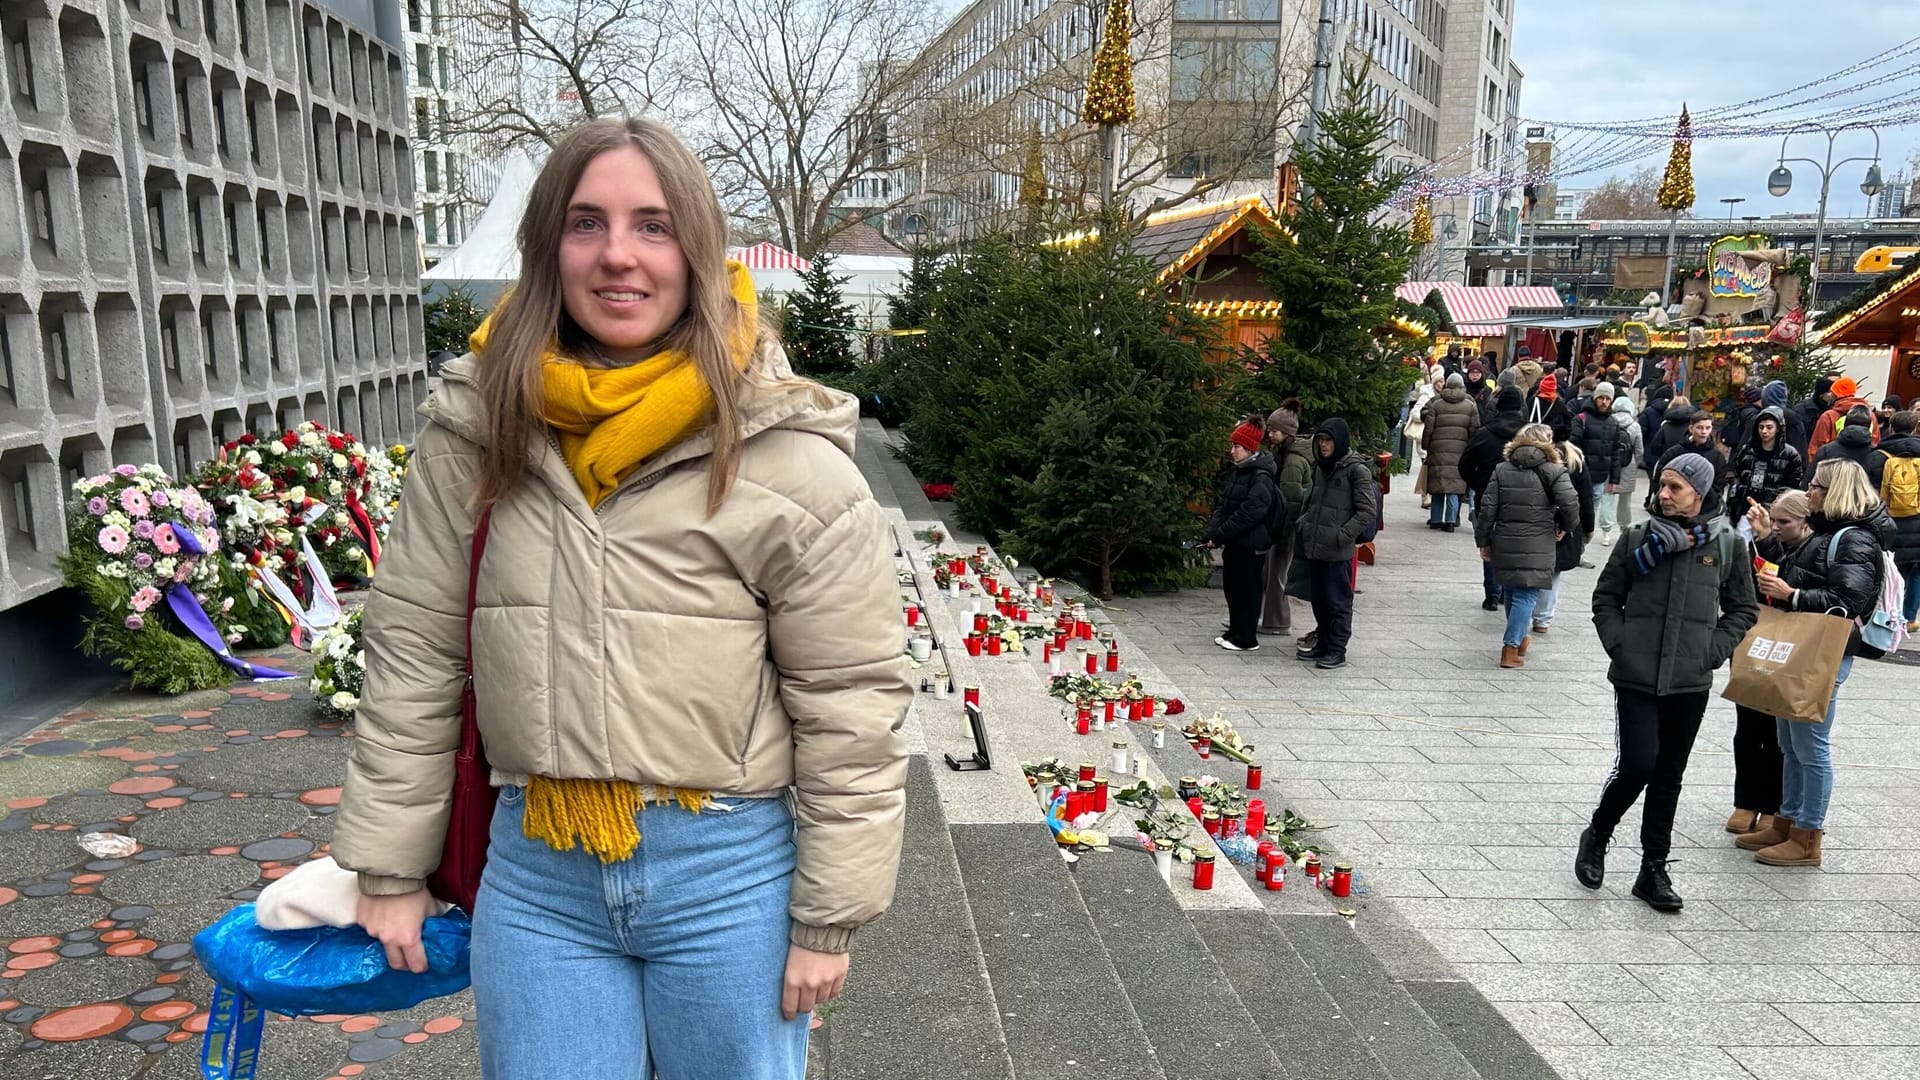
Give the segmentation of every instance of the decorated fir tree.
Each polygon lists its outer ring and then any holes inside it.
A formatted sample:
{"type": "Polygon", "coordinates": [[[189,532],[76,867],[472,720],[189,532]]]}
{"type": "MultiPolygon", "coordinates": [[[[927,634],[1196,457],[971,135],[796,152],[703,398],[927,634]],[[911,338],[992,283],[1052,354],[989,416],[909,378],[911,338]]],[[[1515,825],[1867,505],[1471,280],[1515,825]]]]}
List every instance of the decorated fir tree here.
{"type": "Polygon", "coordinates": [[[422,306],[426,348],[429,355],[445,350],[462,355],[469,351],[468,338],[481,325],[487,313],[468,290],[460,286],[453,286],[439,295],[425,301],[422,306]]]}
{"type": "Polygon", "coordinates": [[[843,299],[841,287],[850,279],[833,274],[832,255],[823,253],[814,257],[808,270],[802,274],[803,291],[793,296],[787,309],[782,336],[795,372],[810,377],[841,374],[853,371],[857,362],[852,337],[858,327],[855,309],[843,299]]]}
{"type": "Polygon", "coordinates": [[[1020,179],[1018,202],[1024,209],[1035,210],[1045,205],[1049,196],[1041,136],[1037,124],[1029,132],[1020,179]]]}
{"type": "Polygon", "coordinates": [[[1410,225],[1410,241],[1416,245],[1425,245],[1433,242],[1434,236],[1429,198],[1421,196],[1416,199],[1410,225]]]}
{"type": "Polygon", "coordinates": [[[1301,398],[1309,426],[1336,414],[1349,420],[1358,446],[1378,440],[1390,424],[1410,375],[1396,363],[1383,361],[1374,339],[1388,329],[1395,313],[1395,289],[1409,273],[1413,250],[1407,229],[1383,222],[1380,212],[1402,183],[1402,174],[1381,171],[1381,151],[1388,141],[1388,117],[1368,99],[1365,67],[1347,74],[1336,102],[1318,118],[1316,141],[1293,155],[1306,193],[1283,222],[1291,236],[1264,233],[1255,259],[1267,288],[1283,302],[1281,331],[1251,357],[1256,370],[1238,400],[1243,409],[1264,413],[1289,396],[1301,398]]]}
{"type": "Polygon", "coordinates": [[[1132,122],[1136,114],[1131,52],[1131,17],[1130,0],[1108,0],[1103,35],[1089,77],[1082,116],[1085,123],[1096,125],[1120,125],[1132,122]]]}
{"type": "Polygon", "coordinates": [[[1674,214],[1691,208],[1695,201],[1695,191],[1691,166],[1691,143],[1692,139],[1690,114],[1684,105],[1677,123],[1669,158],[1657,195],[1658,206],[1674,214]]]}

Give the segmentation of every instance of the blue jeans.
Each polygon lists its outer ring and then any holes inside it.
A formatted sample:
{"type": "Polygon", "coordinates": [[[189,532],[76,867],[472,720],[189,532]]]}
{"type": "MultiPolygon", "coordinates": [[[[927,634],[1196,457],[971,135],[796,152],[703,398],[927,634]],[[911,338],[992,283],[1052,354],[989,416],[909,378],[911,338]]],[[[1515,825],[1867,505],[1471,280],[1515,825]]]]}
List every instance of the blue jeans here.
{"type": "Polygon", "coordinates": [[[1535,608],[1542,591],[1537,588],[1506,586],[1504,592],[1507,613],[1503,645],[1517,647],[1529,633],[1535,608]]]}
{"type": "Polygon", "coordinates": [[[1902,574],[1905,583],[1904,604],[1904,618],[1910,625],[1920,618],[1920,565],[1903,569],[1902,574]]]}
{"type": "Polygon", "coordinates": [[[1491,561],[1483,560],[1481,564],[1483,568],[1483,585],[1485,597],[1497,601],[1502,599],[1505,591],[1504,587],[1496,583],[1494,579],[1493,565],[1491,561]]]}
{"type": "Polygon", "coordinates": [[[1457,494],[1440,495],[1436,494],[1431,496],[1431,502],[1429,523],[1455,525],[1459,524],[1461,496],[1457,494]]]}
{"type": "Polygon", "coordinates": [[[1850,674],[1852,657],[1846,657],[1841,663],[1825,720],[1816,724],[1776,718],[1777,740],[1781,748],[1783,761],[1781,815],[1792,820],[1797,828],[1822,829],[1833,786],[1833,770],[1829,737],[1836,715],[1839,690],[1850,674]]]}
{"type": "Polygon", "coordinates": [[[1603,481],[1592,484],[1592,493],[1596,511],[1596,529],[1601,532],[1611,532],[1614,527],[1617,495],[1607,493],[1607,482],[1603,481]]]}
{"type": "Polygon", "coordinates": [[[555,1077],[682,1080],[802,1080],[805,1069],[810,1016],[786,1023],[780,1014],[789,932],[788,899],[795,860],[792,816],[784,799],[726,800],[737,809],[693,814],[676,807],[648,806],[640,815],[642,843],[627,861],[607,864],[580,850],[562,852],[523,835],[524,789],[503,787],[491,828],[489,857],[476,907],[471,960],[485,1080],[544,1080],[555,1077]]]}
{"type": "Polygon", "coordinates": [[[1557,607],[1558,589],[1562,574],[1555,573],[1552,585],[1545,589],[1539,590],[1539,597],[1532,615],[1533,625],[1539,627],[1550,627],[1557,607]]]}

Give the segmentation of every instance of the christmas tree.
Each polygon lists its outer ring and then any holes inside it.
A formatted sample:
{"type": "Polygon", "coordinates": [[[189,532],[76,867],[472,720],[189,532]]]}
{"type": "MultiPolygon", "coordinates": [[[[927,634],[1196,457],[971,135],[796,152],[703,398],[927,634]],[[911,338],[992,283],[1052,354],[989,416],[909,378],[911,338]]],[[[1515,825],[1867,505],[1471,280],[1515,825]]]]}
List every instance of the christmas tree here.
{"type": "Polygon", "coordinates": [[[1105,20],[1104,34],[1090,73],[1082,117],[1086,123],[1098,125],[1118,125],[1132,122],[1136,115],[1131,53],[1131,13],[1129,0],[1109,0],[1105,20]]]}
{"type": "Polygon", "coordinates": [[[1040,133],[1036,124],[1028,135],[1025,158],[1020,176],[1018,201],[1023,208],[1034,209],[1044,206],[1048,199],[1048,187],[1040,133]]]}
{"type": "Polygon", "coordinates": [[[1695,203],[1695,191],[1691,168],[1691,123],[1687,108],[1683,106],[1676,128],[1669,160],[1657,194],[1658,206],[1675,213],[1688,209],[1695,203]]]}
{"type": "Polygon", "coordinates": [[[1430,200],[1424,195],[1416,199],[1410,226],[1410,241],[1416,245],[1425,245],[1431,243],[1434,237],[1430,207],[1430,200]]]}
{"type": "Polygon", "coordinates": [[[442,350],[464,355],[469,350],[468,338],[481,324],[487,313],[476,303],[472,294],[463,287],[453,286],[438,296],[425,301],[422,307],[426,347],[429,356],[442,350]]]}
{"type": "Polygon", "coordinates": [[[813,377],[841,374],[855,370],[856,357],[852,341],[857,322],[855,310],[843,298],[841,288],[850,278],[835,276],[832,271],[832,256],[823,253],[814,257],[808,270],[802,274],[803,291],[793,297],[787,310],[782,336],[795,373],[813,377]]]}
{"type": "Polygon", "coordinates": [[[1387,114],[1369,101],[1365,66],[1345,75],[1339,98],[1318,118],[1316,142],[1293,155],[1306,193],[1283,223],[1292,236],[1263,235],[1256,259],[1265,287],[1283,302],[1281,331],[1251,358],[1257,370],[1238,399],[1244,410],[1265,413],[1290,395],[1300,397],[1308,425],[1338,414],[1348,420],[1359,445],[1379,439],[1391,423],[1410,376],[1398,363],[1382,362],[1374,339],[1388,328],[1395,313],[1395,289],[1408,275],[1413,251],[1407,229],[1383,222],[1380,212],[1401,185],[1403,174],[1381,171],[1380,148],[1388,144],[1387,114]]]}

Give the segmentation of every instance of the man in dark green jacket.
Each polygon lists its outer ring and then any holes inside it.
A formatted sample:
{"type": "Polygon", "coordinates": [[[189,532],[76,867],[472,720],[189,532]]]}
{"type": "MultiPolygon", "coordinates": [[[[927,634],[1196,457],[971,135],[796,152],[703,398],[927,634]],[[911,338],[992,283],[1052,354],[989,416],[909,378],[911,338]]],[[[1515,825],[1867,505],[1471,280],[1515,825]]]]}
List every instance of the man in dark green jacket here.
{"type": "Polygon", "coordinates": [[[1299,401],[1290,399],[1268,416],[1266,426],[1268,444],[1279,466],[1279,490],[1289,510],[1288,521],[1269,552],[1266,567],[1266,582],[1259,632],[1284,637],[1291,636],[1291,599],[1286,588],[1294,557],[1298,514],[1305,504],[1305,497],[1312,480],[1312,465],[1308,446],[1299,439],[1299,401]]]}
{"type": "Polygon", "coordinates": [[[1701,512],[1716,477],[1715,465],[1698,454],[1682,454],[1668,462],[1657,478],[1656,517],[1625,531],[1601,574],[1593,596],[1594,623],[1611,663],[1608,676],[1616,691],[1616,761],[1588,828],[1581,834],[1574,872],[1582,885],[1597,890],[1603,882],[1605,851],[1616,825],[1640,795],[1646,793],[1641,834],[1642,866],[1631,893],[1659,911],[1678,912],[1683,905],[1666,871],[1673,821],[1689,756],[1704,715],[1716,669],[1727,661],[1759,616],[1756,589],[1746,544],[1721,515],[1701,512]]]}

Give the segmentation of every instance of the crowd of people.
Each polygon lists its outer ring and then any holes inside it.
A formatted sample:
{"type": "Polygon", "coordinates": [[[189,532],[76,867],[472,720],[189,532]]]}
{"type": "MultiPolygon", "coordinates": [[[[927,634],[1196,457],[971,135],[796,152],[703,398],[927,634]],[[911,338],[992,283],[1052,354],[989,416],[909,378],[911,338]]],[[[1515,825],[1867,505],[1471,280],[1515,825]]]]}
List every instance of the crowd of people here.
{"type": "MultiPolygon", "coordinates": [[[[1920,633],[1920,417],[1893,396],[1873,408],[1852,378],[1823,379],[1797,404],[1782,380],[1749,389],[1717,415],[1679,395],[1662,367],[1549,368],[1522,351],[1509,366],[1452,352],[1422,369],[1403,404],[1398,436],[1431,530],[1451,532],[1467,521],[1480,556],[1484,610],[1505,610],[1497,667],[1523,668],[1536,636],[1550,633],[1565,574],[1577,567],[1600,568],[1591,606],[1615,691],[1618,757],[1577,849],[1575,877],[1591,889],[1601,885],[1614,828],[1643,796],[1640,869],[1631,892],[1659,911],[1684,906],[1667,870],[1675,808],[1714,678],[1759,618],[1759,606],[1842,616],[1855,624],[1821,722],[1791,720],[1741,706],[1736,709],[1734,808],[1725,827],[1761,864],[1817,867],[1833,780],[1831,741],[1840,692],[1858,656],[1878,656],[1858,629],[1890,606],[1907,633],[1920,633]]],[[[1301,638],[1295,655],[1328,670],[1346,665],[1360,547],[1379,527],[1381,487],[1374,462],[1353,450],[1347,422],[1329,418],[1303,446],[1299,404],[1290,400],[1268,416],[1242,423],[1230,436],[1234,473],[1209,525],[1208,542],[1222,548],[1229,616],[1217,645],[1236,652],[1258,649],[1258,634],[1291,636],[1290,597],[1305,595],[1313,608],[1315,631],[1301,638]]]]}

